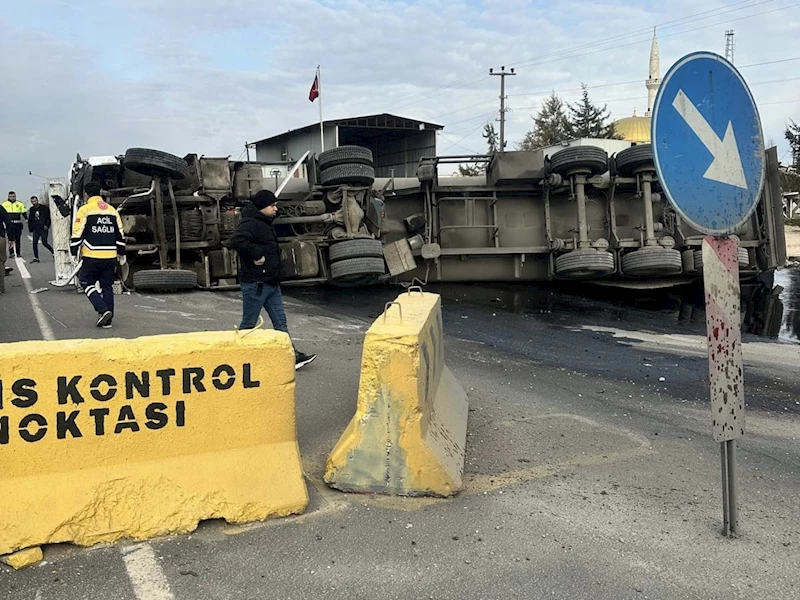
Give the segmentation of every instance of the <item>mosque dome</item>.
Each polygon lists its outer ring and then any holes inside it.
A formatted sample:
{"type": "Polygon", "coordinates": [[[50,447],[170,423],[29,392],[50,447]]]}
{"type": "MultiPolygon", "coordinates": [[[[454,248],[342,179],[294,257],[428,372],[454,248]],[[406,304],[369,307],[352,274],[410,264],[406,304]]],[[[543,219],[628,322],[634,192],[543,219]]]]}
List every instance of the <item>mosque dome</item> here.
{"type": "Polygon", "coordinates": [[[637,144],[650,143],[651,139],[650,131],[651,125],[651,118],[648,116],[636,116],[635,111],[633,116],[620,119],[614,123],[616,133],[625,140],[637,144]]]}

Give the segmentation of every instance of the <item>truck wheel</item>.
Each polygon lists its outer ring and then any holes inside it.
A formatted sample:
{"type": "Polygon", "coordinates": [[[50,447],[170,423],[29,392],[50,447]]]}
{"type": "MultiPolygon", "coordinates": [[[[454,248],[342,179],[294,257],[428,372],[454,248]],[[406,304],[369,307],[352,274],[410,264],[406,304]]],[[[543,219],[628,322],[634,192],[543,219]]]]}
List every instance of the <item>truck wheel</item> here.
{"type": "Polygon", "coordinates": [[[558,276],[572,278],[578,278],[597,277],[613,273],[615,269],[614,258],[613,254],[605,251],[600,251],[593,249],[579,249],[557,257],[555,268],[558,276]]]}
{"type": "Polygon", "coordinates": [[[651,171],[655,171],[651,144],[641,144],[624,150],[618,153],[615,158],[616,168],[619,173],[624,176],[630,176],[634,175],[636,171],[649,166],[651,171]]]}
{"type": "Polygon", "coordinates": [[[329,251],[329,258],[332,263],[349,258],[368,257],[383,258],[383,245],[379,240],[367,239],[356,239],[354,240],[347,240],[338,242],[330,246],[329,251]]]}
{"type": "Polygon", "coordinates": [[[374,168],[368,165],[348,163],[329,167],[322,171],[320,177],[320,181],[322,185],[331,185],[352,184],[370,186],[374,182],[375,176],[374,168]]]}
{"type": "MultiPolygon", "coordinates": [[[[740,269],[745,269],[749,267],[750,263],[750,258],[747,249],[740,247],[738,250],[738,264],[740,269]]],[[[694,261],[694,267],[697,272],[702,272],[703,266],[702,250],[696,250],[693,255],[694,261]]]]}
{"type": "Polygon", "coordinates": [[[624,274],[634,276],[676,275],[682,273],[682,260],[680,251],[661,247],[646,247],[627,254],[622,257],[622,265],[624,274]]]}
{"type": "Polygon", "coordinates": [[[359,146],[346,145],[322,152],[319,156],[318,164],[321,171],[331,167],[347,164],[361,164],[373,166],[373,155],[370,149],[359,146]]]}
{"type": "Polygon", "coordinates": [[[197,276],[196,272],[187,270],[169,269],[162,270],[152,269],[135,272],[133,278],[133,283],[136,290],[145,290],[158,291],[162,292],[193,289],[197,287],[197,276]]]}
{"type": "Polygon", "coordinates": [[[603,149],[592,146],[577,146],[564,149],[557,152],[551,157],[551,171],[564,176],[575,173],[583,172],[592,175],[601,174],[608,170],[608,158],[607,154],[603,149]]]}
{"type": "Polygon", "coordinates": [[[331,264],[330,268],[331,278],[340,283],[348,281],[360,280],[367,276],[379,276],[385,274],[385,264],[383,258],[365,257],[347,259],[331,264]]]}
{"type": "Polygon", "coordinates": [[[129,148],[126,152],[122,162],[124,167],[145,175],[158,176],[166,176],[175,179],[186,179],[190,173],[188,164],[183,159],[171,154],[161,151],[143,148],[129,148]]]}

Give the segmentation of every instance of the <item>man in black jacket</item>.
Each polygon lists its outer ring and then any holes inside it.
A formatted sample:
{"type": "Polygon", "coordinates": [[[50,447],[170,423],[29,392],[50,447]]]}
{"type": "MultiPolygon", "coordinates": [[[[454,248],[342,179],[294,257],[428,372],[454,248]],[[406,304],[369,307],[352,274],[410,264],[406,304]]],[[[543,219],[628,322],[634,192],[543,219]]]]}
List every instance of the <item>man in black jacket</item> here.
{"type": "MultiPolygon", "coordinates": [[[[227,245],[237,251],[240,257],[239,278],[241,286],[243,303],[243,312],[239,330],[255,328],[262,306],[267,312],[275,329],[289,334],[280,286],[282,274],[280,249],[275,231],[272,223],[278,211],[276,197],[271,191],[263,190],[256,193],[242,211],[242,219],[234,234],[228,239],[227,245]]],[[[296,370],[315,360],[316,355],[307,355],[295,349],[296,370]]]]}
{"type": "Polygon", "coordinates": [[[37,196],[32,196],[30,200],[31,204],[28,215],[28,226],[32,236],[34,258],[32,262],[39,262],[38,244],[41,238],[42,245],[49,250],[53,255],[53,249],[48,242],[48,234],[51,223],[50,211],[48,206],[40,205],[37,196]]]}
{"type": "Polygon", "coordinates": [[[7,258],[7,253],[8,249],[7,242],[7,231],[9,223],[9,219],[5,209],[0,203],[0,293],[5,293],[5,275],[10,271],[6,269],[5,265],[7,258]]]}

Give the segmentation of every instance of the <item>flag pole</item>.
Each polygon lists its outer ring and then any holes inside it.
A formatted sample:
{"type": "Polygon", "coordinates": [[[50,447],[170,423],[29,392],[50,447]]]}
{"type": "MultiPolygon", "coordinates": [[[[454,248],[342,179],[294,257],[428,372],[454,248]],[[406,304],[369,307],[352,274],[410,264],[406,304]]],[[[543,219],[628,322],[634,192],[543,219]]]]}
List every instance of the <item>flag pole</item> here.
{"type": "Polygon", "coordinates": [[[323,123],[322,106],[321,81],[321,72],[319,64],[317,70],[317,84],[319,104],[319,119],[321,142],[321,152],[325,152],[324,131],[323,123]]]}

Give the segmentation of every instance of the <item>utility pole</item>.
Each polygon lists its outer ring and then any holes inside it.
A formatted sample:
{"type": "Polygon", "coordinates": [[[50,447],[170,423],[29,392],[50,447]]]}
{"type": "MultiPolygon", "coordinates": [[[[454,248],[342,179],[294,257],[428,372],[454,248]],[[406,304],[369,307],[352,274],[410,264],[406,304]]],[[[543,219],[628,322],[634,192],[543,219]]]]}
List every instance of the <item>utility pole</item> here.
{"type": "Polygon", "coordinates": [[[725,55],[726,60],[733,64],[734,62],[734,30],[727,30],[725,33],[726,38],[725,55]]]}
{"type": "Polygon", "coordinates": [[[490,68],[488,73],[493,76],[499,76],[501,81],[500,94],[500,137],[499,152],[504,152],[505,144],[505,114],[507,111],[505,104],[506,97],[505,92],[505,77],[516,75],[514,68],[510,68],[510,72],[506,72],[505,67],[501,65],[500,72],[494,72],[494,69],[490,68]]]}

